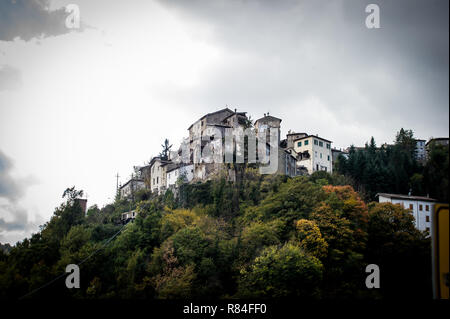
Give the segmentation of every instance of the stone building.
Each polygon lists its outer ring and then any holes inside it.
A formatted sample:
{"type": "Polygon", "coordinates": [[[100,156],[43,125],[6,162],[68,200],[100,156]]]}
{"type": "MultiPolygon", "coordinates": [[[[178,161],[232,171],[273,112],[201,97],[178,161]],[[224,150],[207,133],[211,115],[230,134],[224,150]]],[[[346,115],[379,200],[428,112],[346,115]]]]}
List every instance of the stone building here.
{"type": "Polygon", "coordinates": [[[174,187],[180,178],[189,183],[193,179],[194,175],[194,168],[193,164],[186,165],[180,164],[176,164],[178,165],[168,166],[168,167],[166,171],[167,177],[167,188],[174,187]]]}
{"type": "Polygon", "coordinates": [[[166,171],[167,165],[171,164],[171,161],[160,159],[162,158],[158,156],[153,158],[149,163],[150,171],[150,187],[151,191],[159,194],[165,190],[167,186],[166,176],[166,171]]]}
{"type": "Polygon", "coordinates": [[[281,130],[281,124],[282,120],[273,116],[269,115],[269,113],[267,113],[261,118],[255,121],[254,125],[256,134],[258,135],[263,133],[264,131],[266,134],[266,143],[270,143],[270,137],[271,131],[276,130],[278,138],[276,142],[276,146],[280,144],[281,130]]]}
{"type": "Polygon", "coordinates": [[[188,128],[189,134],[189,149],[191,153],[191,157],[193,166],[193,180],[206,180],[224,172],[225,168],[223,154],[224,150],[223,145],[223,139],[226,134],[226,129],[231,130],[240,127],[244,127],[247,122],[246,112],[237,112],[236,108],[233,112],[230,108],[225,108],[218,111],[204,115],[200,119],[195,122],[188,128]],[[218,152],[220,149],[222,153],[218,152]]]}
{"type": "Polygon", "coordinates": [[[120,197],[123,198],[132,198],[137,191],[146,187],[143,179],[133,177],[123,185],[119,188],[120,192],[120,197]]]}

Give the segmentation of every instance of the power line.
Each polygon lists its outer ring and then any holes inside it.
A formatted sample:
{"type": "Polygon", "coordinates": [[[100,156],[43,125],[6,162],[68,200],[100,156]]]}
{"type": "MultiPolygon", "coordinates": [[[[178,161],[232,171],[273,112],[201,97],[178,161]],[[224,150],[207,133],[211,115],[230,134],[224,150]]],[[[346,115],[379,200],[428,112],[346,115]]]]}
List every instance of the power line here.
{"type": "MultiPolygon", "coordinates": [[[[76,265],[81,265],[89,259],[107,246],[124,228],[126,224],[121,227],[119,231],[117,232],[104,243],[103,246],[99,248],[81,261],[76,265]]],[[[48,286],[59,279],[67,275],[66,271],[50,281],[41,286],[26,294],[20,297],[19,300],[21,300],[48,286]]]]}

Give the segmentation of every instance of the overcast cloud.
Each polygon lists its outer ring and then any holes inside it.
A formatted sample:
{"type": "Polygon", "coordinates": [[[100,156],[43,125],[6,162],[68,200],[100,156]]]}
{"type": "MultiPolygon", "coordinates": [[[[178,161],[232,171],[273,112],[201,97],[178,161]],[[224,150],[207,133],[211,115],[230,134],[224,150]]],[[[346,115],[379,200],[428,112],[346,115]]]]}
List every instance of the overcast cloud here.
{"type": "Polygon", "coordinates": [[[27,211],[20,205],[20,199],[24,196],[26,188],[30,185],[32,185],[37,182],[33,177],[21,178],[17,178],[11,175],[13,164],[11,159],[9,158],[0,150],[0,242],[4,242],[7,241],[12,243],[21,240],[32,232],[36,232],[36,227],[39,226],[37,222],[30,221],[27,211]]]}
{"type": "Polygon", "coordinates": [[[33,38],[41,38],[51,36],[56,36],[71,31],[65,27],[65,19],[67,15],[64,8],[60,8],[56,10],[50,10],[50,0],[0,0],[0,40],[7,41],[11,41],[17,38],[27,41],[33,38]]]}
{"type": "Polygon", "coordinates": [[[290,130],[317,134],[332,141],[337,148],[364,144],[373,135],[378,144],[391,142],[401,127],[412,129],[418,138],[449,136],[449,53],[448,0],[332,1],[192,0],[150,1],[144,0],[122,1],[91,0],[19,1],[3,1],[0,5],[0,148],[5,168],[0,171],[0,194],[10,194],[0,204],[0,241],[13,242],[38,230],[37,220],[47,221],[60,201],[61,192],[72,184],[88,193],[88,205],[96,203],[102,206],[114,197],[117,171],[122,183],[126,182],[134,165],[141,165],[159,152],[165,137],[176,146],[187,133],[188,126],[204,114],[227,106],[248,112],[255,120],[267,112],[282,119],[282,134],[290,130]],[[64,26],[64,7],[70,3],[79,5],[82,21],[96,27],[70,33],[64,26]],[[381,29],[367,29],[365,6],[377,2],[381,11],[381,29]],[[25,182],[24,176],[34,176],[40,183],[25,182]]]}

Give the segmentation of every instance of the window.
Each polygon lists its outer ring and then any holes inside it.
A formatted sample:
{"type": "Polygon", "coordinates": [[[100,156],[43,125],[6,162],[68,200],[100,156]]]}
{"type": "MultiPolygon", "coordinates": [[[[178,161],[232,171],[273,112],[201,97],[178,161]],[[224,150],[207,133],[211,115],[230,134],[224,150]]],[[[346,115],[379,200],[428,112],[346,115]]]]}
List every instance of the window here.
{"type": "Polygon", "coordinates": [[[314,145],[318,145],[318,142],[315,138],[314,141],[314,145]]]}
{"type": "Polygon", "coordinates": [[[323,147],[323,142],[321,141],[319,141],[319,146],[322,147],[323,147]]]}
{"type": "Polygon", "coordinates": [[[320,158],[322,158],[322,153],[320,153],[320,158]]]}
{"type": "Polygon", "coordinates": [[[430,232],[428,231],[430,231],[430,228],[428,227],[426,227],[426,231],[430,232]]]}
{"type": "Polygon", "coordinates": [[[423,206],[421,203],[419,206],[419,210],[422,211],[423,210],[423,206]]]}
{"type": "Polygon", "coordinates": [[[328,154],[327,159],[329,162],[330,160],[330,156],[328,154]]]}
{"type": "Polygon", "coordinates": [[[157,177],[157,182],[159,185],[159,177],[157,177]]]}
{"type": "Polygon", "coordinates": [[[315,151],[315,157],[317,157],[317,151],[315,151]]]}
{"type": "Polygon", "coordinates": [[[153,185],[155,185],[155,178],[153,178],[153,185]]]}
{"type": "Polygon", "coordinates": [[[304,143],[305,146],[309,144],[309,141],[307,140],[305,140],[304,143]]]}
{"type": "Polygon", "coordinates": [[[328,142],[326,145],[327,150],[328,149],[330,149],[330,144],[328,142]]]}
{"type": "Polygon", "coordinates": [[[430,220],[429,216],[426,216],[426,222],[430,222],[430,220]]]}
{"type": "Polygon", "coordinates": [[[429,205],[427,205],[425,207],[427,212],[428,210],[429,212],[429,205]]]}
{"type": "Polygon", "coordinates": [[[297,144],[299,148],[300,147],[302,146],[302,142],[298,142],[297,144]]]}
{"type": "Polygon", "coordinates": [[[413,210],[413,204],[409,204],[409,209],[412,210],[413,210]]]}

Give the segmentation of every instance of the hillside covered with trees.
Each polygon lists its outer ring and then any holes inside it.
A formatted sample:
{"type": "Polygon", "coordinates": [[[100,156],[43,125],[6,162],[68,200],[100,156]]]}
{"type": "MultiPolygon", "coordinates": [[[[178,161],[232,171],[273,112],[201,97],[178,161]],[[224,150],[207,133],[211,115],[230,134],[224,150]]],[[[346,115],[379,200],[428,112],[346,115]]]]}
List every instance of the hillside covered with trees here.
{"type": "Polygon", "coordinates": [[[64,276],[30,295],[26,298],[151,298],[164,299],[187,298],[268,298],[298,297],[316,299],[344,299],[431,298],[430,242],[426,235],[415,229],[412,216],[400,206],[387,203],[365,203],[343,176],[320,172],[308,177],[260,176],[255,169],[246,168],[240,183],[231,183],[220,177],[205,183],[181,185],[177,198],[170,190],[160,197],[142,189],[132,201],[118,198],[112,203],[101,208],[91,206],[85,217],[77,200],[83,193],[73,188],[64,191],[64,201],[55,211],[50,221],[41,227],[40,232],[14,246],[8,255],[0,251],[0,298],[16,299],[38,288],[64,273],[67,264],[80,265],[81,289],[67,289],[64,283],[64,276]],[[381,274],[381,289],[367,289],[365,268],[368,264],[378,264],[381,274]],[[120,221],[121,213],[134,209],[139,213],[135,220],[123,226],[120,221]]]}
{"type": "Polygon", "coordinates": [[[416,161],[416,141],[412,130],[401,129],[396,133],[394,144],[377,147],[373,136],[363,149],[356,149],[353,145],[349,150],[348,158],[340,156],[336,164],[337,171],[348,178],[351,185],[362,195],[365,200],[376,200],[375,196],[378,192],[401,194],[409,194],[423,196],[429,196],[439,201],[448,203],[450,199],[448,179],[449,173],[449,147],[431,142],[428,146],[428,159],[424,162],[416,161]]]}

